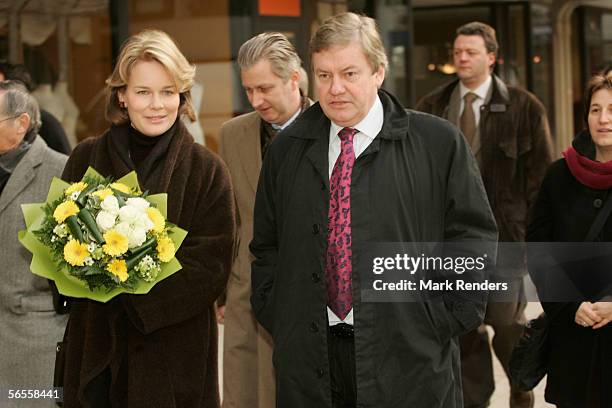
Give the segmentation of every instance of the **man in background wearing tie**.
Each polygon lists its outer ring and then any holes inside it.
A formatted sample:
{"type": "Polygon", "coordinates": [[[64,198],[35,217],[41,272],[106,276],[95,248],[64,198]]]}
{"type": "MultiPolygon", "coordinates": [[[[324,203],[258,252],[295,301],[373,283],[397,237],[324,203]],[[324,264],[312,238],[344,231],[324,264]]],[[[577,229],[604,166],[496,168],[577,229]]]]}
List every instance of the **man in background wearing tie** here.
{"type": "Polygon", "coordinates": [[[218,309],[219,320],[224,323],[223,378],[223,408],[273,408],[275,404],[274,370],[272,364],[272,341],[269,334],[258,325],[251,310],[249,299],[251,292],[250,267],[251,257],[248,247],[252,236],[255,193],[263,156],[278,132],[287,127],[313,103],[306,97],[302,96],[299,89],[301,61],[293,46],[283,34],[271,32],[257,35],[246,42],[240,48],[237,60],[241,73],[241,81],[250,103],[255,111],[235,118],[223,124],[220,133],[220,155],[229,167],[236,199],[238,229],[237,253],[228,283],[226,299],[218,309]]]}
{"type": "MultiPolygon", "coordinates": [[[[453,57],[458,79],[433,91],[419,102],[417,109],[448,119],[461,129],[478,162],[482,177],[497,224],[500,242],[523,242],[529,208],[533,203],[545,172],[552,159],[552,142],[545,108],[534,95],[524,90],[504,84],[501,79],[492,73],[498,50],[495,29],[483,23],[471,22],[458,28],[453,48],[453,57]]],[[[524,311],[526,304],[522,296],[522,280],[526,273],[523,253],[504,251],[500,247],[495,274],[505,281],[512,280],[512,293],[516,295],[514,301],[488,303],[485,324],[491,325],[496,333],[491,344],[507,375],[510,355],[522,332],[525,321],[524,311]]],[[[461,361],[465,408],[487,407],[495,386],[487,329],[484,325],[461,337],[461,361]]],[[[510,408],[533,407],[533,392],[520,392],[511,385],[510,408]]]]}
{"type": "Polygon", "coordinates": [[[296,408],[366,407],[377,408],[447,408],[461,406],[459,375],[459,352],[455,336],[479,326],[484,316],[485,299],[462,299],[449,292],[442,302],[362,302],[362,288],[367,289],[355,270],[369,245],[390,242],[429,242],[496,241],[496,228],[476,164],[463,137],[451,124],[433,116],[406,110],[394,96],[380,89],[389,63],[374,19],[346,12],[326,19],[311,38],[310,52],[318,101],[277,138],[265,156],[256,197],[254,227],[251,301],[256,318],[274,337],[274,360],[277,382],[277,406],[296,408]]]}

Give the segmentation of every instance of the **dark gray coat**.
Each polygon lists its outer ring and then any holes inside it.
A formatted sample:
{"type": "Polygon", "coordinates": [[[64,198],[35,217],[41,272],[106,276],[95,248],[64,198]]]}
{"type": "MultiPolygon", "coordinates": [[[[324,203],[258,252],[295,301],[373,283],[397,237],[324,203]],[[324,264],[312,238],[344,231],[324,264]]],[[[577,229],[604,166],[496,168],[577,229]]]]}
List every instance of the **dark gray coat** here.
{"type": "MultiPolygon", "coordinates": [[[[258,320],[274,337],[274,362],[277,375],[278,407],[331,407],[330,383],[327,350],[326,288],[324,270],[329,193],[328,158],[328,138],[330,122],[324,115],[319,104],[315,104],[275,140],[265,157],[256,197],[254,231],[251,249],[256,258],[252,266],[252,306],[258,320]]],[[[405,110],[394,97],[382,91],[378,93],[384,108],[384,126],[367,150],[357,158],[352,174],[351,203],[353,248],[370,242],[445,241],[469,239],[495,241],[497,237],[496,228],[475,161],[459,132],[447,122],[433,116],[405,110]]],[[[442,303],[361,303],[358,278],[353,274],[353,295],[358,406],[383,408],[420,407],[461,407],[462,400],[459,382],[459,352],[455,336],[482,323],[485,302],[458,303],[451,295],[442,303]]],[[[353,251],[353,266],[359,261],[359,252],[353,251]]]]}
{"type": "MultiPolygon", "coordinates": [[[[18,242],[18,232],[26,228],[22,212],[21,205],[27,203],[40,203],[46,200],[52,178],[60,176],[66,162],[67,157],[50,149],[41,137],[36,137],[31,146],[14,170],[0,196],[0,237],[2,241],[0,248],[0,280],[0,389],[49,389],[52,385],[56,343],[61,341],[67,318],[54,312],[51,290],[47,280],[35,275],[30,271],[31,253],[18,242]]],[[[8,408],[29,405],[25,400],[2,400],[0,406],[8,408]]],[[[36,405],[50,407],[54,406],[54,402],[48,400],[48,405],[36,405]]]]}

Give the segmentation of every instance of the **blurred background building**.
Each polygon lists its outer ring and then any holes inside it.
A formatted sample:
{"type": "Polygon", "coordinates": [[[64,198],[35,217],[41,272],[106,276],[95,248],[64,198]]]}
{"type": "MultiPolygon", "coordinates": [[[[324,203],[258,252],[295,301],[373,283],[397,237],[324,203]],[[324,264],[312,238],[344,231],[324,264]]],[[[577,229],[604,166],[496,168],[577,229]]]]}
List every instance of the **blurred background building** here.
{"type": "Polygon", "coordinates": [[[241,86],[235,59],[240,45],[251,36],[264,31],[282,31],[294,42],[308,72],[311,68],[307,52],[309,36],[323,19],[338,12],[355,11],[374,17],[378,22],[389,54],[390,66],[384,87],[397,95],[408,108],[429,91],[453,77],[451,50],[454,31],[461,24],[478,19],[496,28],[501,47],[495,72],[508,82],[525,87],[536,94],[547,107],[559,152],[568,145],[576,129],[581,128],[582,92],[590,75],[612,64],[612,0],[463,1],[457,0],[0,0],[0,60],[26,64],[39,87],[35,93],[43,105],[61,120],[73,142],[101,133],[107,126],[103,116],[105,78],[110,74],[114,58],[126,37],[145,28],[160,28],[173,36],[189,60],[197,67],[199,128],[209,147],[216,150],[218,130],[223,122],[250,109],[241,86]]]}

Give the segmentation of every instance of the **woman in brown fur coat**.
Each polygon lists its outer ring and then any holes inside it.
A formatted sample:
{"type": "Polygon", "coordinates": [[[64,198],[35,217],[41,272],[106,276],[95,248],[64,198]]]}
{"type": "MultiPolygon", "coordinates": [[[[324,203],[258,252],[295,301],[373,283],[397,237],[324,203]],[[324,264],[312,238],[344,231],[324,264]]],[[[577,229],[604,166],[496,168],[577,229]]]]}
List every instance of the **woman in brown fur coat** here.
{"type": "Polygon", "coordinates": [[[168,193],[168,220],[189,232],[177,254],[183,269],[159,283],[146,295],[120,295],[105,304],[84,299],[72,299],[69,321],[65,336],[64,407],[186,407],[217,407],[219,403],[217,371],[217,328],[213,310],[214,301],[224,289],[231,262],[234,227],[233,195],[227,170],[218,157],[194,141],[179,119],[183,113],[194,119],[190,93],[195,71],[169,37],[161,31],[144,31],[128,39],[122,50],[113,73],[107,81],[108,88],[107,117],[113,124],[101,137],[87,139],[77,146],[70,157],[63,175],[66,181],[80,181],[89,165],[105,176],[120,177],[135,169],[143,192],[168,193]]]}

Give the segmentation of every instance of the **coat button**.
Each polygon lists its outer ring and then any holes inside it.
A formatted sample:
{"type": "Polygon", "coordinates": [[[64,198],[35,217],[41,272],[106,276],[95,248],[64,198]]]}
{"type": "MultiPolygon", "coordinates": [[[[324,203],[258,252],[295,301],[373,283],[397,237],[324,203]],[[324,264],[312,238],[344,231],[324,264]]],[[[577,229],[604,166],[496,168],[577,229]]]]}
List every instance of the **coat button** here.
{"type": "Polygon", "coordinates": [[[320,231],[320,226],[317,224],[313,224],[312,226],[312,230],[313,234],[317,235],[320,231]]]}
{"type": "Polygon", "coordinates": [[[315,273],[312,273],[311,278],[312,276],[312,281],[316,283],[320,282],[321,278],[319,274],[315,273]]]}
{"type": "Polygon", "coordinates": [[[320,369],[317,369],[316,374],[318,378],[322,378],[324,375],[324,370],[322,368],[318,368],[320,369]]]}
{"type": "Polygon", "coordinates": [[[310,325],[310,331],[314,333],[318,332],[319,328],[318,324],[316,322],[312,322],[310,325]]]}
{"type": "Polygon", "coordinates": [[[260,292],[259,295],[260,299],[265,299],[266,297],[266,293],[264,292],[260,292]]]}
{"type": "Polygon", "coordinates": [[[602,199],[601,199],[598,198],[593,201],[593,206],[596,208],[601,208],[603,203],[602,199]]]}

